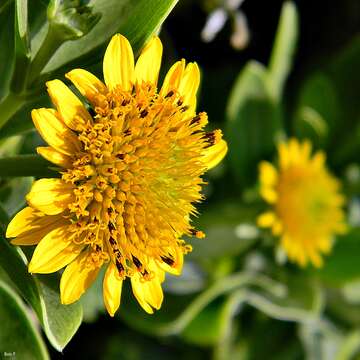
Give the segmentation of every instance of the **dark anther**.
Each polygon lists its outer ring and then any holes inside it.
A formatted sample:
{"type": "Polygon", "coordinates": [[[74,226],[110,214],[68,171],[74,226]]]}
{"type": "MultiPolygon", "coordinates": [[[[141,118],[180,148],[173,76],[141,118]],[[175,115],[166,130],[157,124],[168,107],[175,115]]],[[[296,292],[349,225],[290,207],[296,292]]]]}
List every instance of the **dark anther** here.
{"type": "MultiPolygon", "coordinates": [[[[109,240],[109,241],[112,246],[116,245],[116,242],[114,238],[110,237],[109,240]]],[[[110,226],[111,222],[110,224],[109,222],[109,228],[110,226]]]]}
{"type": "Polygon", "coordinates": [[[108,229],[111,231],[115,230],[115,228],[114,224],[110,222],[108,225],[108,229]]]}
{"type": "Polygon", "coordinates": [[[98,245],[96,245],[95,248],[95,250],[99,252],[100,250],[101,252],[101,247],[98,245]]]}
{"type": "Polygon", "coordinates": [[[107,210],[107,212],[109,215],[113,213],[113,208],[109,207],[107,210]]]}
{"type": "Polygon", "coordinates": [[[182,112],[184,112],[189,109],[189,106],[185,106],[187,105],[183,106],[180,110],[182,112]]]}
{"type": "Polygon", "coordinates": [[[128,129],[124,131],[124,135],[126,136],[130,136],[131,134],[131,129],[128,129]]]}
{"type": "Polygon", "coordinates": [[[177,105],[180,106],[183,104],[183,99],[182,101],[181,99],[177,101],[177,105]]]}
{"type": "Polygon", "coordinates": [[[125,156],[124,154],[117,154],[116,157],[118,159],[123,160],[125,156]]]}
{"type": "Polygon", "coordinates": [[[170,91],[169,92],[165,97],[166,98],[172,97],[174,94],[174,93],[172,90],[170,91]]]}
{"type": "Polygon", "coordinates": [[[144,270],[141,274],[144,276],[148,275],[149,274],[147,270],[144,270]]]}
{"type": "Polygon", "coordinates": [[[120,274],[124,271],[124,267],[121,262],[117,259],[116,260],[116,264],[117,270],[118,270],[120,274]]]}
{"type": "Polygon", "coordinates": [[[174,264],[174,260],[166,256],[161,256],[161,258],[164,262],[170,266],[172,266],[174,264]]]}
{"type": "Polygon", "coordinates": [[[134,256],[132,256],[133,262],[138,269],[142,267],[142,265],[138,258],[134,256]]]}
{"type": "Polygon", "coordinates": [[[124,106],[128,104],[129,104],[130,101],[125,99],[123,100],[121,105],[124,106]]]}
{"type": "Polygon", "coordinates": [[[198,231],[194,229],[190,229],[190,232],[192,236],[196,236],[197,232],[198,231]]]}
{"type": "Polygon", "coordinates": [[[215,134],[214,132],[207,132],[209,133],[205,133],[204,137],[203,135],[203,139],[204,139],[208,142],[209,146],[214,145],[216,139],[215,134]]]}
{"type": "Polygon", "coordinates": [[[190,125],[198,124],[200,121],[201,117],[202,116],[198,115],[196,116],[190,121],[190,125]]]}
{"type": "Polygon", "coordinates": [[[148,111],[145,109],[141,111],[140,116],[142,118],[146,117],[148,115],[148,111]]]}

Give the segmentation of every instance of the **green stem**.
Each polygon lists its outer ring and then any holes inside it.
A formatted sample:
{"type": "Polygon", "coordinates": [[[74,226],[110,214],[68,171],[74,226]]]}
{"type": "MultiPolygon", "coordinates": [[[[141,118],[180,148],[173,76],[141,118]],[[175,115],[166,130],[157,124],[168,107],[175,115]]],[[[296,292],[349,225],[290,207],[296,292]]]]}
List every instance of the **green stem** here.
{"type": "Polygon", "coordinates": [[[20,155],[16,156],[12,156],[4,158],[0,158],[0,177],[19,177],[24,176],[47,177],[57,177],[58,173],[50,168],[53,166],[53,165],[38,155],[20,155]]]}
{"type": "Polygon", "coordinates": [[[42,44],[31,63],[28,81],[28,87],[31,87],[32,83],[36,80],[51,58],[62,43],[63,42],[50,25],[48,31],[42,44]]]}
{"type": "Polygon", "coordinates": [[[9,93],[0,103],[0,129],[10,120],[12,116],[16,114],[22,107],[26,102],[26,100],[22,97],[18,95],[13,93],[9,93]]]}

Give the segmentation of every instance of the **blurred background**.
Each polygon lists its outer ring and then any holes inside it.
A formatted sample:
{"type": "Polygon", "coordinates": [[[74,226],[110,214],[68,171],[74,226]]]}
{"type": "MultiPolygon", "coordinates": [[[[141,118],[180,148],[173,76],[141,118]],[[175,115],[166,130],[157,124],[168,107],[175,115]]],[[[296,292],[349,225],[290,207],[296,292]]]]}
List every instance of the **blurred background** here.
{"type": "MultiPolygon", "coordinates": [[[[199,207],[200,217],[194,221],[198,228],[206,233],[206,239],[188,239],[194,251],[185,258],[186,263],[181,277],[168,276],[164,284],[165,297],[162,309],[152,316],[143,312],[132,297],[129,287],[123,290],[122,304],[114,319],[104,312],[101,291],[101,281],[97,281],[81,300],[84,313],[83,323],[70,342],[60,354],[44,337],[52,359],[74,358],[95,359],[241,359],[252,360],[275,359],[360,359],[360,126],[359,97],[360,83],[360,4],[359,0],[321,1],[199,0],[180,0],[161,27],[160,37],[164,44],[163,75],[174,61],[181,58],[198,63],[203,73],[197,111],[207,111],[211,128],[221,128],[229,145],[229,154],[223,163],[209,172],[204,190],[207,199],[199,207]],[[346,211],[351,230],[338,240],[332,254],[326,257],[324,268],[316,270],[310,266],[304,269],[285,262],[276,248],[276,238],[256,227],[256,216],[267,208],[258,195],[258,163],[262,160],[273,160],[276,153],[275,142],[291,136],[311,140],[315,149],[326,150],[329,169],[343,182],[343,190],[348,200],[346,211]],[[266,76],[271,72],[277,80],[267,87],[266,76]]],[[[25,194],[30,183],[4,179],[0,191],[1,199],[12,214],[19,205],[20,191],[14,192],[15,184],[25,194]]],[[[34,153],[41,140],[35,132],[26,128],[15,152],[22,154],[34,153]]],[[[47,2],[35,1],[30,13],[45,13],[47,2]]],[[[85,58],[82,65],[101,76],[100,65],[87,63],[85,58]]],[[[10,123],[3,128],[3,138],[12,133],[10,123]]],[[[28,109],[24,108],[15,118],[29,117],[28,109]]],[[[94,56],[101,59],[104,48],[99,48],[94,56]]],[[[60,71],[55,76],[65,79],[60,71]]],[[[33,101],[27,108],[37,107],[33,101]]]]}

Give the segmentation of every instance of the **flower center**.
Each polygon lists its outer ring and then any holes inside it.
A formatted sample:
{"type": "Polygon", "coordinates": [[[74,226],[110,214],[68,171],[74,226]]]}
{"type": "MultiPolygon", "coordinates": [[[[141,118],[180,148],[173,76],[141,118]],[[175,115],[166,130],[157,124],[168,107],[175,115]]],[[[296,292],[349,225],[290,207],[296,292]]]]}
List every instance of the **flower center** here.
{"type": "Polygon", "coordinates": [[[286,231],[293,234],[297,234],[297,237],[302,237],[306,238],[315,234],[318,228],[317,224],[323,222],[327,214],[329,208],[328,199],[331,194],[328,188],[328,185],[321,176],[316,176],[319,174],[308,174],[311,170],[297,167],[288,170],[280,176],[278,187],[279,199],[276,206],[277,211],[284,224],[286,231]]]}
{"type": "Polygon", "coordinates": [[[215,141],[217,133],[204,133],[202,129],[207,123],[206,113],[202,113],[194,117],[187,115],[187,109],[174,91],[170,91],[166,96],[160,96],[153,85],[146,83],[142,85],[134,87],[131,93],[115,89],[106,95],[98,95],[94,102],[93,122],[82,125],[77,135],[84,149],[76,155],[72,168],[62,174],[63,180],[74,185],[74,201],[69,207],[73,224],[74,241],[93,247],[97,261],[112,260],[122,276],[130,276],[133,271],[139,271],[146,277],[152,276],[147,266],[151,259],[163,262],[171,266],[175,265],[176,259],[171,249],[178,249],[185,254],[192,248],[179,238],[184,234],[202,236],[202,232],[197,232],[191,227],[189,215],[197,213],[193,204],[203,199],[200,192],[203,181],[200,176],[206,170],[202,158],[204,149],[215,141]]]}

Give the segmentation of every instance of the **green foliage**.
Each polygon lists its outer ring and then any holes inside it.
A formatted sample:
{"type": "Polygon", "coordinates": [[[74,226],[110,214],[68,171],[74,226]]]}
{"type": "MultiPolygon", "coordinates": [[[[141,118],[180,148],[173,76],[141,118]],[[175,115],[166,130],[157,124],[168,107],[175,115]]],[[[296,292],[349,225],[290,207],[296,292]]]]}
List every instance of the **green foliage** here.
{"type": "Polygon", "coordinates": [[[2,329],[0,333],[0,347],[2,352],[2,356],[7,357],[13,357],[34,360],[44,360],[49,359],[45,345],[42,340],[30,318],[30,315],[18,295],[6,284],[0,281],[0,320],[2,329]]]}

